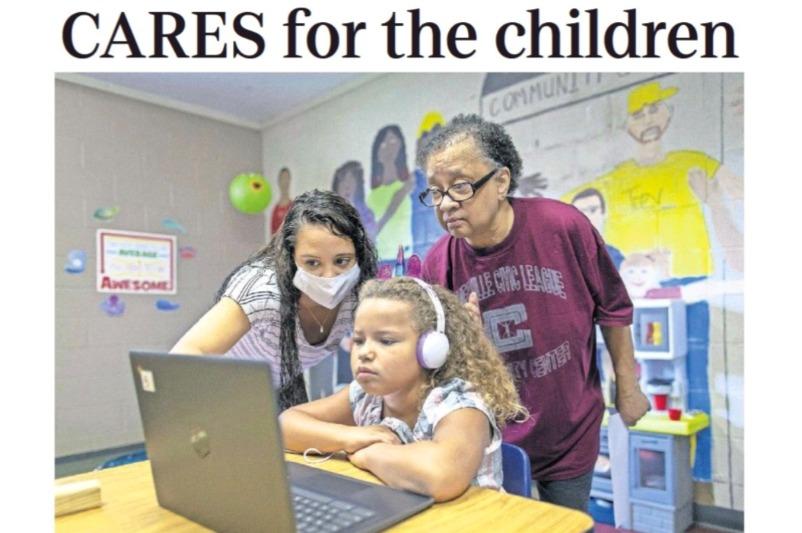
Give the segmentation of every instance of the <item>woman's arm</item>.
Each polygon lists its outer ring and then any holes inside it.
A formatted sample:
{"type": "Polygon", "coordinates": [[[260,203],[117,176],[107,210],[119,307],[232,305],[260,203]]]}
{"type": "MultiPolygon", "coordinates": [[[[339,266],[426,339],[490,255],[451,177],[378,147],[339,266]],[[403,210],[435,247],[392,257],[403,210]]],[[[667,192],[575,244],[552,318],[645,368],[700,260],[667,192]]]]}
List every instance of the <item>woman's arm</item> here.
{"type": "Polygon", "coordinates": [[[250,323],[247,316],[238,303],[227,297],[223,297],[192,326],[181,338],[170,351],[174,353],[189,355],[213,355],[226,353],[250,328],[250,323]]]}
{"type": "Polygon", "coordinates": [[[399,444],[399,439],[392,430],[384,426],[356,426],[351,409],[349,397],[349,388],[345,387],[333,395],[310,402],[292,407],[282,412],[279,418],[285,449],[300,452],[313,447],[323,453],[342,451],[353,452],[371,444],[379,442],[399,444]]]}
{"type": "Polygon", "coordinates": [[[381,443],[371,445],[349,456],[355,465],[373,473],[389,486],[429,495],[439,502],[456,498],[466,490],[477,473],[482,461],[485,448],[491,443],[490,427],[487,416],[479,410],[471,408],[461,408],[447,415],[439,422],[431,441],[421,441],[401,446],[391,446],[381,443]]]}

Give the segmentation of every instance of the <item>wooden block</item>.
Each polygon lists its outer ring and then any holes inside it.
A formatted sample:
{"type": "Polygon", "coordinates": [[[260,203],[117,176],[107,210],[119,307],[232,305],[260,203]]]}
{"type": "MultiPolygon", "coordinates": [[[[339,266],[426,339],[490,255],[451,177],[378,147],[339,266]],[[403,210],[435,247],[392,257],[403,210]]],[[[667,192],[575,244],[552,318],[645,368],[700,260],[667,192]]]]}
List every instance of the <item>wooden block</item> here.
{"type": "Polygon", "coordinates": [[[101,488],[99,480],[88,480],[62,484],[57,484],[55,488],[55,515],[60,516],[66,514],[88,509],[98,507],[102,504],[101,495],[101,488]]]}

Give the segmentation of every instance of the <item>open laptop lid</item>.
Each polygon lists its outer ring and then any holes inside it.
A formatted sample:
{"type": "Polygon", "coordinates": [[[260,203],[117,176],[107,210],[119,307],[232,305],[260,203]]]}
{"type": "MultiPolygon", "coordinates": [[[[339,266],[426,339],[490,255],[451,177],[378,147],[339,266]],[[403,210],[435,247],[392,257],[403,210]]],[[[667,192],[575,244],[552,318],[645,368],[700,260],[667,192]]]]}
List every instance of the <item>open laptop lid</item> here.
{"type": "Polygon", "coordinates": [[[268,366],[265,362],[226,359],[221,357],[201,357],[131,351],[130,358],[137,396],[159,505],[219,531],[295,531],[295,526],[290,499],[280,431],[276,421],[278,412],[268,366]]]}

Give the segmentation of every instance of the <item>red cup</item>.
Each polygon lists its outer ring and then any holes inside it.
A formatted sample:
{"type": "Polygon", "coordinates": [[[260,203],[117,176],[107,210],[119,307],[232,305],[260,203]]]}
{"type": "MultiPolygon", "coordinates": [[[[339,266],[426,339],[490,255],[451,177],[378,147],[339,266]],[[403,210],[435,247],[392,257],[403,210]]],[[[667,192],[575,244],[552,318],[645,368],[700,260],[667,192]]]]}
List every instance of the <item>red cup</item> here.
{"type": "Polygon", "coordinates": [[[652,395],[653,397],[654,408],[659,411],[665,410],[667,406],[667,402],[668,396],[667,394],[658,394],[656,393],[652,395]]]}
{"type": "Polygon", "coordinates": [[[682,413],[682,409],[678,408],[669,408],[668,411],[668,415],[670,420],[677,421],[681,419],[682,413]]]}

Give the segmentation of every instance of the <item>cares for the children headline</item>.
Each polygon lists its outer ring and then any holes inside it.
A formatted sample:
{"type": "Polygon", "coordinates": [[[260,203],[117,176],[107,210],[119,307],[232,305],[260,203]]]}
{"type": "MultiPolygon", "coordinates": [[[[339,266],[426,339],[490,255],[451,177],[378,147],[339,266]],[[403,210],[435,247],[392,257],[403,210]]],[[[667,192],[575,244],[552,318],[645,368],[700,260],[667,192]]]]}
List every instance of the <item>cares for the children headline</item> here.
{"type": "Polygon", "coordinates": [[[317,17],[309,7],[295,7],[279,22],[261,12],[194,11],[187,13],[168,11],[149,11],[132,16],[123,10],[114,13],[79,11],[68,14],[62,26],[63,49],[73,58],[236,58],[255,59],[266,57],[326,59],[330,58],[359,59],[365,51],[376,52],[367,34],[377,34],[385,45],[384,54],[391,59],[453,58],[469,59],[482,47],[489,47],[501,58],[737,58],[735,28],[730,22],[719,20],[652,20],[638,14],[636,9],[611,10],[566,8],[562,13],[547,13],[538,8],[523,10],[518,17],[490,27],[465,20],[447,23],[428,19],[420,8],[388,12],[386,18],[370,21],[364,20],[332,21],[317,17]]]}

